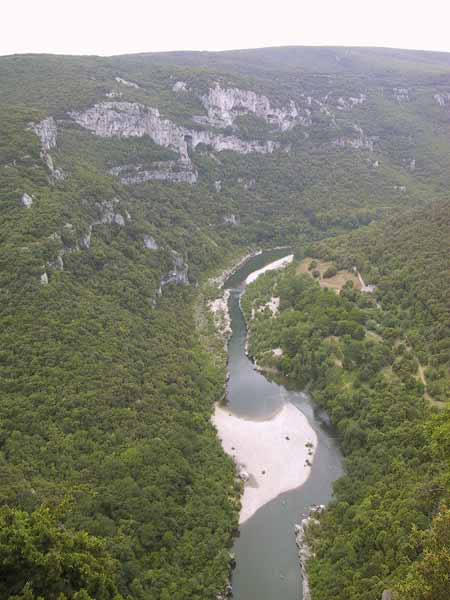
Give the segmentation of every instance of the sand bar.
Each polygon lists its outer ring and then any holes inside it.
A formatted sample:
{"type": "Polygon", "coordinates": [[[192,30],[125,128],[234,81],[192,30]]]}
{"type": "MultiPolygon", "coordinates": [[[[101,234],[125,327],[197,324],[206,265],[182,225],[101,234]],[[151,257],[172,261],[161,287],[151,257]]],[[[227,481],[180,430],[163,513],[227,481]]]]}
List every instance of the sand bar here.
{"type": "Polygon", "coordinates": [[[269,420],[259,421],[248,420],[234,415],[229,408],[216,405],[213,420],[223,447],[226,453],[234,458],[239,470],[245,477],[248,473],[249,479],[245,483],[244,491],[241,501],[240,524],[244,523],[261,507],[282,493],[298,487],[307,480],[311,469],[307,462],[312,463],[317,442],[317,437],[303,413],[291,403],[286,403],[280,411],[269,420]],[[306,446],[308,442],[312,443],[312,449],[306,446]]]}
{"type": "Polygon", "coordinates": [[[293,254],[291,254],[270,263],[260,269],[254,271],[248,275],[245,281],[247,285],[253,282],[262,274],[269,271],[286,267],[290,263],[292,262],[294,257],[293,254]]]}

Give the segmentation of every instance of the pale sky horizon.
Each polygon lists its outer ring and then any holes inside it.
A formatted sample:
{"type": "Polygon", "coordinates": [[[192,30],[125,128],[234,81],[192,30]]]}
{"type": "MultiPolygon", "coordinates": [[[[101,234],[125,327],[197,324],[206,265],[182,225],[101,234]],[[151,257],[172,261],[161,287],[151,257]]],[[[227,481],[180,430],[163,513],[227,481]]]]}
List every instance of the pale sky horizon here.
{"type": "Polygon", "coordinates": [[[17,0],[2,7],[3,30],[0,39],[0,55],[23,53],[42,53],[109,56],[128,53],[194,50],[207,50],[211,51],[279,46],[373,46],[450,52],[450,36],[447,31],[450,20],[450,3],[446,0],[376,0],[322,0],[316,3],[309,0],[279,0],[270,3],[263,0],[227,0],[221,4],[208,0],[129,0],[121,4],[108,0],[17,0]]]}

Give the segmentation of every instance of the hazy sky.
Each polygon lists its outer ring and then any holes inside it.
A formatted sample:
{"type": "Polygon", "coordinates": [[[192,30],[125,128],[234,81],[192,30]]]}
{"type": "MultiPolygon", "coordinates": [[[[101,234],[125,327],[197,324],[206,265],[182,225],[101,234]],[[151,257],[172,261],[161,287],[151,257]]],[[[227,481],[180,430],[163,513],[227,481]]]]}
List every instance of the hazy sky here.
{"type": "Polygon", "coordinates": [[[349,45],[382,46],[450,51],[450,0],[271,0],[120,0],[1,0],[2,31],[0,37],[0,54],[40,52],[107,55],[148,51],[181,50],[216,50],[285,45],[349,45]]]}

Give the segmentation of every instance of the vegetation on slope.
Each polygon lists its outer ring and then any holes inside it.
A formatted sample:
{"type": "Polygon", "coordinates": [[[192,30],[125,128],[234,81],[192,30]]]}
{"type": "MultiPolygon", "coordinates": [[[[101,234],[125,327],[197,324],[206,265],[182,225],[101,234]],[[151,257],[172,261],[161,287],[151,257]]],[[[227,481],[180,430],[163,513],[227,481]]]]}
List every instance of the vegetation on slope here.
{"type": "MultiPolygon", "coordinates": [[[[197,53],[108,57],[11,56],[0,59],[0,454],[2,522],[2,595],[28,599],[60,593],[70,598],[209,599],[223,589],[228,575],[228,547],[237,519],[235,468],[222,451],[209,420],[212,405],[223,393],[224,371],[207,355],[194,329],[195,286],[205,274],[248,245],[273,245],[309,241],[351,230],[434,197],[444,197],[449,184],[448,161],[450,154],[444,109],[435,102],[433,94],[447,91],[448,56],[398,51],[290,48],[219,54],[197,53]],[[310,127],[281,132],[248,115],[237,120],[241,138],[280,141],[283,149],[270,155],[241,155],[202,148],[189,152],[200,179],[196,185],[150,182],[128,188],[109,172],[113,166],[173,160],[175,153],[148,139],[98,138],[75,124],[68,114],[113,97],[152,106],[179,125],[193,127],[192,116],[205,114],[199,97],[217,82],[269,95],[274,107],[313,96],[321,102],[329,94],[337,107],[340,95],[367,94],[368,102],[349,111],[336,109],[335,124],[317,110],[310,127]],[[59,132],[51,156],[65,179],[52,177],[30,123],[52,116],[59,132]],[[355,132],[357,123],[374,139],[374,151],[336,147],[333,138],[355,132]],[[175,256],[188,265],[189,286],[159,285],[174,268],[175,256]],[[75,551],[80,561],[67,588],[60,583],[75,551]],[[55,587],[42,590],[46,568],[55,557],[55,587]],[[397,86],[410,89],[409,102],[399,102],[393,95],[397,86]],[[189,92],[178,95],[171,88],[178,79],[186,80],[189,92]],[[25,541],[35,563],[25,551],[16,552],[19,539],[25,541]],[[139,87],[124,86],[115,77],[136,83],[139,87]],[[33,202],[27,207],[21,202],[25,193],[33,202]],[[234,226],[226,219],[233,214],[239,218],[234,226]]],[[[350,389],[341,402],[348,422],[342,424],[347,452],[358,452],[349,473],[353,493],[367,467],[364,452],[376,450],[350,418],[379,419],[401,448],[406,424],[397,431],[398,415],[407,415],[416,442],[414,448],[392,449],[400,469],[410,470],[409,455],[426,455],[421,427],[421,384],[413,377],[411,345],[420,356],[412,331],[392,364],[384,364],[379,349],[390,349],[405,321],[397,309],[397,291],[383,323],[383,341],[378,348],[358,338],[377,310],[363,304],[348,291],[346,304],[334,307],[344,322],[335,351],[348,357],[350,368],[329,371],[331,378],[348,376],[350,389]],[[400,380],[400,397],[392,396],[388,408],[375,389],[374,416],[357,393],[373,380],[385,390],[387,376],[400,380]],[[366,374],[361,362],[366,354],[378,365],[366,374]]],[[[420,467],[401,493],[405,503],[412,497],[412,513],[428,524],[430,501],[414,493],[422,472],[420,467]]],[[[319,370],[316,354],[328,360],[330,350],[315,339],[303,356],[312,379],[319,370]]],[[[435,396],[444,394],[442,366],[429,361],[427,378],[436,382],[435,396]]],[[[446,440],[445,420],[440,422],[433,452],[438,452],[439,440],[446,440]]],[[[385,471],[374,461],[373,485],[385,471]]],[[[428,351],[435,358],[445,354],[445,344],[428,351]]],[[[286,369],[301,373],[286,353],[286,369]]],[[[395,538],[399,546],[406,539],[401,530],[395,538]]],[[[323,560],[330,560],[333,548],[327,548],[323,560]]],[[[436,341],[434,312],[430,327],[436,341]]]]}
{"type": "MultiPolygon", "coordinates": [[[[339,267],[366,266],[373,260],[371,273],[381,270],[376,295],[359,293],[349,281],[338,296],[333,290],[321,288],[313,276],[297,273],[295,264],[284,273],[269,273],[248,288],[242,304],[250,323],[250,353],[256,357],[259,365],[275,367],[300,387],[310,387],[317,403],[326,409],[337,431],[345,457],[345,475],[335,485],[335,498],[321,518],[319,527],[309,533],[315,554],[308,567],[314,600],[379,598],[384,588],[394,588],[396,598],[445,598],[449,595],[447,542],[449,521],[447,508],[450,448],[448,444],[448,410],[434,414],[424,394],[424,386],[418,375],[419,358],[425,364],[436,364],[435,348],[449,343],[445,320],[435,321],[428,308],[445,316],[448,307],[434,278],[447,274],[448,254],[441,251],[448,238],[448,202],[434,207],[419,220],[417,212],[380,223],[366,231],[323,242],[313,248],[318,256],[335,259],[339,267]],[[272,295],[280,297],[280,314],[275,318],[265,305],[272,295]],[[418,276],[428,279],[426,303],[418,276]],[[283,356],[274,355],[273,348],[281,348],[283,356]]],[[[448,384],[448,372],[444,370],[441,385],[448,384]]]]}
{"type": "Polygon", "coordinates": [[[314,246],[316,255],[335,260],[338,266],[348,268],[356,264],[368,281],[377,285],[377,296],[389,310],[394,321],[393,325],[406,333],[408,341],[414,349],[424,369],[429,394],[438,401],[450,401],[450,308],[449,304],[450,290],[450,201],[437,202],[426,208],[397,215],[384,222],[348,236],[339,237],[314,246]]]}

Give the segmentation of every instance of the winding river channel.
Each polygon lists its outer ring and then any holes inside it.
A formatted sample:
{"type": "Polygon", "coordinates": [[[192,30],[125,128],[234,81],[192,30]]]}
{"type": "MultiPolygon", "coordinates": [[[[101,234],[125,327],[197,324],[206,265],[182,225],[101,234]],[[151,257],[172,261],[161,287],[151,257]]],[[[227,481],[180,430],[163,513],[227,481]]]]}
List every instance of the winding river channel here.
{"type": "Polygon", "coordinates": [[[234,550],[236,565],[232,578],[233,596],[235,600],[298,600],[302,598],[302,589],[294,531],[294,523],[299,523],[312,504],[326,504],[330,499],[332,482],[342,474],[341,455],[332,431],[327,425],[327,416],[316,407],[307,393],[288,389],[287,384],[268,380],[263,374],[254,369],[254,364],[245,355],[246,328],[239,302],[240,297],[244,290],[246,277],[251,273],[286,255],[287,250],[272,250],[260,254],[252,258],[227,279],[224,287],[230,290],[229,304],[232,332],[228,347],[230,376],[227,389],[228,410],[235,415],[260,422],[269,419],[286,404],[290,403],[303,413],[317,436],[317,445],[309,477],[303,485],[280,495],[263,506],[241,525],[239,537],[235,541],[234,550]]]}

